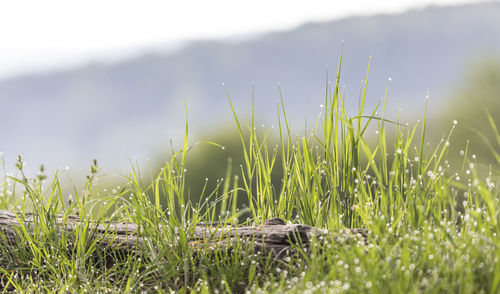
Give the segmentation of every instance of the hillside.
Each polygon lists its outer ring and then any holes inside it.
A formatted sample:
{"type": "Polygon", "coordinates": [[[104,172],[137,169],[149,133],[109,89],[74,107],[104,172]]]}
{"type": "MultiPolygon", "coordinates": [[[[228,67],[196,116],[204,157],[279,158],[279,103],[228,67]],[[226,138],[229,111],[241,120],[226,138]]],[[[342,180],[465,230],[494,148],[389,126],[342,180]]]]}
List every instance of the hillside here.
{"type": "Polygon", "coordinates": [[[305,115],[311,123],[320,109],[319,104],[323,102],[326,69],[329,64],[331,79],[336,71],[343,39],[345,44],[342,68],[342,83],[346,85],[345,94],[351,107],[357,103],[362,80],[365,76],[369,56],[373,56],[367,97],[370,105],[384,94],[387,78],[392,77],[389,98],[392,112],[399,107],[403,107],[403,115],[414,115],[414,109],[422,106],[426,90],[430,89],[433,101],[437,103],[447,95],[449,86],[456,82],[467,61],[485,53],[500,52],[500,2],[451,7],[431,7],[395,15],[381,15],[366,17],[354,17],[328,22],[307,24],[290,31],[271,33],[244,40],[208,40],[193,42],[175,52],[167,54],[153,53],[109,65],[94,64],[81,68],[57,72],[21,76],[0,81],[0,150],[12,161],[19,152],[34,165],[43,162],[51,168],[71,162],[75,169],[83,168],[95,156],[108,168],[118,168],[128,164],[125,154],[120,152],[124,147],[131,155],[150,156],[167,149],[169,138],[177,139],[184,123],[184,100],[187,104],[191,128],[195,136],[213,130],[231,115],[222,83],[223,81],[239,110],[249,109],[254,81],[257,115],[262,118],[276,114],[275,100],[279,99],[278,85],[279,81],[290,113],[295,122],[303,124],[305,115]]]}

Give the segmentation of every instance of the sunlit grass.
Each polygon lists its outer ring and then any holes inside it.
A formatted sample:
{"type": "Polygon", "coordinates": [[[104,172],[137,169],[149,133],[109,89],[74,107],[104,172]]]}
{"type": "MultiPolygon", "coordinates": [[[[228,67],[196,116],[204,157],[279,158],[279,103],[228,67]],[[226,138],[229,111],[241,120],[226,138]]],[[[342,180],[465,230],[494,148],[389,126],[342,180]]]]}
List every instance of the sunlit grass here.
{"type": "MultiPolygon", "coordinates": [[[[242,122],[228,95],[241,141],[244,162],[241,166],[241,177],[234,175],[229,164],[226,177],[219,181],[216,190],[204,189],[198,203],[190,200],[186,183],[186,160],[193,145],[188,140],[188,125],[186,120],[184,143],[181,150],[172,153],[156,176],[144,181],[140,169],[133,165],[124,185],[108,195],[96,195],[94,185],[99,172],[97,161],[93,162],[83,191],[73,190],[71,201],[65,197],[58,174],[48,179],[42,168],[39,175],[28,179],[24,174],[22,157],[16,164],[21,176],[4,175],[0,190],[0,206],[16,212],[21,224],[29,211],[37,214],[31,227],[19,226],[17,246],[0,246],[1,286],[4,291],[37,292],[175,292],[332,292],[414,293],[425,292],[470,293],[474,292],[495,293],[499,291],[500,275],[499,256],[498,175],[492,167],[488,175],[477,172],[474,154],[464,146],[464,157],[459,169],[453,170],[447,160],[450,139],[458,122],[450,122],[450,131],[436,147],[426,146],[427,110],[423,115],[421,125],[409,126],[397,120],[390,120],[385,112],[387,96],[369,112],[364,109],[369,66],[357,113],[349,117],[339,87],[341,65],[333,83],[327,78],[323,112],[308,136],[297,136],[286,114],[285,99],[281,98],[277,111],[279,124],[274,128],[258,132],[253,115],[248,125],[242,122]],[[310,249],[284,259],[275,260],[258,252],[249,244],[236,240],[231,249],[194,248],[189,243],[199,222],[260,223],[271,217],[280,217],[293,223],[305,223],[337,233],[348,228],[365,228],[369,231],[368,242],[341,242],[337,239],[318,240],[310,249]],[[144,244],[131,254],[121,249],[101,248],[93,236],[96,224],[108,220],[139,223],[138,236],[144,238],[144,244]],[[77,214],[85,224],[70,232],[63,231],[57,219],[60,214],[64,220],[71,214],[77,214]],[[281,183],[272,183],[272,175],[278,172],[282,175],[281,183]],[[237,206],[241,198],[247,198],[246,208],[237,206]],[[376,130],[376,139],[367,137],[368,130],[376,130]]],[[[500,138],[491,115],[489,120],[497,137],[489,142],[500,143],[500,138]]]]}

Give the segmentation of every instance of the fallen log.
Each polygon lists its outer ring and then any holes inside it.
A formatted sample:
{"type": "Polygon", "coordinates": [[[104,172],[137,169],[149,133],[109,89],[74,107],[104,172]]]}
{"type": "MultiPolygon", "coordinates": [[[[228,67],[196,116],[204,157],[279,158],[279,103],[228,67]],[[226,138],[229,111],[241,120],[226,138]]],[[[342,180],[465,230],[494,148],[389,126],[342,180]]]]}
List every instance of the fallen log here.
{"type": "MultiPolygon", "coordinates": [[[[253,226],[237,226],[230,224],[217,222],[205,223],[201,222],[195,226],[194,231],[189,240],[190,245],[199,248],[207,248],[211,250],[229,246],[236,239],[252,242],[259,251],[266,254],[270,253],[275,256],[281,256],[291,252],[292,247],[297,246],[304,248],[308,248],[314,238],[320,240],[331,237],[334,241],[341,241],[357,239],[366,242],[367,231],[363,229],[350,229],[334,233],[307,225],[301,224],[290,224],[279,218],[272,218],[259,225],[253,226]]],[[[98,222],[83,220],[77,215],[60,215],[53,221],[57,226],[59,231],[72,232],[78,229],[86,229],[92,232],[91,236],[97,240],[97,245],[132,250],[136,249],[144,243],[145,239],[139,235],[140,228],[137,224],[124,222],[98,222]]],[[[24,215],[0,209],[0,231],[3,232],[0,237],[0,245],[15,245],[21,238],[20,228],[24,227],[32,235],[35,222],[39,222],[38,216],[30,213],[24,215]]]]}

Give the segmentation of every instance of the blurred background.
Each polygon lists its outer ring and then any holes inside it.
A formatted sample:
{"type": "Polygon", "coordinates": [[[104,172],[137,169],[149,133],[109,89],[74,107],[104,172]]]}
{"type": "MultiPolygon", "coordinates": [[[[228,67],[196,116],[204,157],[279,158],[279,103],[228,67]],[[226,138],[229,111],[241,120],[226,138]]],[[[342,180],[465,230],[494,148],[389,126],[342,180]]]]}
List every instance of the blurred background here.
{"type": "Polygon", "coordinates": [[[20,1],[0,3],[0,151],[7,171],[13,171],[17,154],[24,156],[28,174],[34,174],[43,162],[49,174],[60,168],[75,178],[83,178],[95,157],[104,173],[121,174],[130,170],[130,161],[154,169],[167,157],[171,149],[181,147],[187,111],[191,143],[208,140],[224,145],[224,149],[202,144],[193,147],[188,174],[192,183],[203,182],[207,176],[212,181],[224,176],[228,157],[232,157],[233,171],[238,165],[239,141],[226,94],[226,88],[241,118],[249,117],[254,92],[256,120],[266,128],[276,123],[280,88],[290,117],[297,131],[305,131],[314,124],[324,102],[327,73],[334,81],[343,45],[341,84],[348,107],[355,111],[371,55],[367,108],[371,109],[384,94],[389,80],[387,117],[411,123],[423,117],[427,90],[430,94],[429,111],[430,141],[437,141],[450,131],[454,120],[458,121],[451,150],[458,160],[468,141],[471,148],[486,165],[494,160],[477,130],[494,141],[485,108],[499,124],[500,110],[500,1],[419,0],[341,1],[244,1],[62,1],[20,1]]]}

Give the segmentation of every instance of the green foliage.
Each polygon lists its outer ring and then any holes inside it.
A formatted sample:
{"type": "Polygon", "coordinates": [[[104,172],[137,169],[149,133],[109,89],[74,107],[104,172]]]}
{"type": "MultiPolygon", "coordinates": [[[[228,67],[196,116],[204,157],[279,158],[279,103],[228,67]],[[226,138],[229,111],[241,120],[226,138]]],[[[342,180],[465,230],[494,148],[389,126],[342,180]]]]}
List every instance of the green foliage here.
{"type": "MultiPolygon", "coordinates": [[[[186,182],[189,188],[188,194],[191,201],[196,202],[200,201],[200,195],[207,194],[203,191],[212,191],[221,185],[227,189],[232,188],[241,178],[240,165],[244,163],[242,152],[241,144],[237,133],[227,126],[223,126],[217,129],[222,131],[210,134],[210,140],[217,143],[218,145],[203,143],[198,144],[192,148],[186,162],[186,182]]],[[[248,206],[247,202],[242,196],[237,199],[238,207],[248,206]]]]}
{"type": "Polygon", "coordinates": [[[500,141],[497,140],[499,134],[495,127],[500,123],[498,119],[500,116],[500,60],[491,57],[484,58],[470,65],[452,94],[442,115],[435,119],[436,130],[434,132],[434,136],[440,136],[443,129],[440,125],[446,125],[455,120],[459,123],[451,142],[453,143],[450,149],[451,153],[449,160],[458,162],[458,165],[462,164],[466,150],[471,154],[475,154],[481,164],[488,166],[492,164],[497,168],[500,166],[500,141]]]}
{"type": "MultiPolygon", "coordinates": [[[[172,153],[157,175],[146,181],[134,165],[124,188],[108,195],[97,195],[93,189],[99,170],[95,161],[82,194],[75,189],[75,202],[65,202],[57,174],[49,181],[43,177],[28,178],[24,177],[22,157],[17,162],[22,178],[5,177],[1,188],[3,204],[9,202],[19,218],[19,240],[15,247],[1,245],[0,250],[1,284],[4,290],[56,292],[169,292],[284,292],[301,293],[307,291],[395,293],[445,292],[458,293],[496,293],[500,291],[499,189],[494,169],[485,176],[477,171],[477,161],[468,153],[463,155],[463,166],[455,170],[447,161],[453,127],[433,150],[425,144],[429,126],[425,112],[422,126],[407,127],[386,118],[384,99],[369,113],[364,108],[366,90],[361,93],[359,111],[353,116],[348,115],[339,89],[340,65],[334,83],[327,82],[323,114],[307,136],[297,136],[291,128],[282,98],[278,113],[279,123],[276,128],[256,129],[254,117],[245,126],[231,103],[241,148],[241,165],[238,173],[222,158],[218,165],[231,167],[212,189],[204,185],[199,202],[190,198],[187,175],[194,170],[199,159],[188,159],[193,146],[188,140],[187,125],[182,149],[172,153]],[[369,232],[367,242],[329,238],[315,241],[309,250],[298,249],[298,255],[280,259],[259,255],[250,244],[235,239],[232,249],[196,250],[190,244],[196,224],[202,221],[223,220],[234,223],[244,221],[247,214],[250,222],[259,223],[270,217],[282,217],[291,222],[309,224],[329,230],[333,234],[352,227],[366,228],[369,232]],[[109,220],[135,222],[141,227],[137,234],[146,244],[137,252],[126,254],[118,249],[100,248],[92,233],[96,224],[109,220]],[[61,213],[63,221],[76,212],[85,224],[72,232],[65,232],[56,220],[61,213]],[[32,228],[22,225],[28,210],[36,213],[32,228]],[[365,141],[366,131],[372,127],[378,131],[375,143],[365,141]],[[22,187],[20,199],[7,199],[7,190],[12,196],[15,185],[22,187]],[[241,197],[246,199],[247,209],[241,208],[241,197]],[[394,134],[388,134],[388,124],[394,128],[394,134]],[[381,116],[374,115],[381,110],[381,116]]],[[[493,140],[500,140],[496,133],[493,140]]]]}

